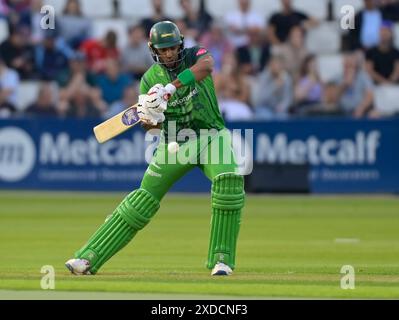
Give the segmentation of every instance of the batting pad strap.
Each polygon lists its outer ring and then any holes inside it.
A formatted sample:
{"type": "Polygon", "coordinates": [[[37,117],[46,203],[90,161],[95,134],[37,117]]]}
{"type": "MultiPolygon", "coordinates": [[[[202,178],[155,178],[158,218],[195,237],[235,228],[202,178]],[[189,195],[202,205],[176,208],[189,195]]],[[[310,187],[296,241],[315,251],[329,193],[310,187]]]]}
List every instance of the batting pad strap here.
{"type": "Polygon", "coordinates": [[[133,229],[138,230],[142,229],[149,223],[151,219],[160,207],[159,201],[154,197],[150,193],[143,189],[138,189],[129,194],[125,199],[119,206],[117,210],[120,215],[133,229]]]}
{"type": "Polygon", "coordinates": [[[189,69],[186,69],[180,73],[177,77],[184,86],[194,84],[196,80],[195,81],[195,76],[193,72],[189,69]]]}

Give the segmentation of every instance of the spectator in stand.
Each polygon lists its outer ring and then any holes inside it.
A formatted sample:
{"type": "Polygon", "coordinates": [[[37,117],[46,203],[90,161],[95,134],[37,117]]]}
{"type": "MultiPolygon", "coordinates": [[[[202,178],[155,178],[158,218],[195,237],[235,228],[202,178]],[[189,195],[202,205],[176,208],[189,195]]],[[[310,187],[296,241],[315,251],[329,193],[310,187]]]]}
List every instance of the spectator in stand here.
{"type": "Polygon", "coordinates": [[[316,64],[316,60],[314,55],[308,55],[305,59],[301,66],[299,78],[295,86],[294,97],[295,95],[295,104],[292,111],[297,114],[303,113],[303,111],[312,106],[321,102],[323,93],[323,87],[316,64]]]}
{"type": "Polygon", "coordinates": [[[82,14],[81,8],[79,0],[68,0],[64,7],[63,14],[59,19],[60,35],[66,42],[69,47],[75,50],[79,48],[82,42],[89,38],[91,34],[92,24],[90,19],[82,14]]]}
{"type": "Polygon", "coordinates": [[[110,104],[114,102],[122,99],[125,88],[132,85],[132,80],[126,73],[121,73],[119,64],[118,60],[112,59],[108,59],[106,65],[105,73],[97,76],[96,84],[100,89],[102,93],[102,96],[106,103],[110,104]]]}
{"type": "Polygon", "coordinates": [[[346,114],[359,118],[367,115],[372,106],[373,100],[373,84],[371,79],[367,73],[362,67],[362,62],[361,56],[357,53],[349,53],[345,55],[344,62],[344,71],[343,78],[340,82],[340,104],[346,114]]]}
{"type": "Polygon", "coordinates": [[[270,43],[274,45],[279,45],[287,41],[290,32],[293,27],[298,25],[302,27],[306,30],[318,24],[317,20],[311,17],[308,17],[305,13],[298,11],[294,10],[291,0],[281,0],[282,7],[282,11],[277,13],[273,14],[269,20],[268,34],[270,43]]]}
{"type": "Polygon", "coordinates": [[[273,47],[273,54],[276,54],[282,57],[284,64],[285,69],[287,70],[295,81],[297,81],[300,75],[300,69],[308,55],[308,52],[305,46],[305,34],[303,29],[299,26],[294,26],[291,30],[289,34],[288,40],[285,44],[273,47]]]}
{"type": "Polygon", "coordinates": [[[250,99],[250,84],[246,75],[241,71],[236,58],[234,54],[229,54],[225,56],[221,73],[214,76],[216,91],[218,94],[220,105],[220,109],[226,120],[230,121],[245,120],[252,119],[252,111],[249,105],[250,99]]]}
{"type": "Polygon", "coordinates": [[[189,32],[193,37],[194,39],[198,40],[202,34],[209,30],[211,24],[213,19],[211,15],[206,11],[205,6],[205,0],[200,0],[200,6],[199,10],[194,10],[191,0],[180,0],[180,5],[184,12],[184,16],[183,19],[186,25],[189,32]]]}
{"type": "Polygon", "coordinates": [[[7,2],[9,7],[15,12],[19,14],[20,14],[25,11],[30,9],[30,6],[31,0],[8,0],[7,2]]]}
{"type": "Polygon", "coordinates": [[[90,87],[90,88],[94,87],[96,83],[95,84],[96,79],[94,74],[93,74],[88,70],[86,60],[84,54],[80,52],[76,52],[74,56],[69,60],[69,67],[66,73],[61,74],[61,76],[57,80],[58,84],[63,88],[65,88],[71,92],[71,97],[75,88],[84,87],[90,87]]]}
{"type": "Polygon", "coordinates": [[[28,33],[30,33],[30,40],[31,44],[35,45],[41,43],[44,38],[44,30],[41,26],[41,21],[43,18],[43,14],[41,13],[41,9],[43,5],[43,0],[31,0],[30,9],[22,12],[20,16],[19,26],[27,30],[28,33]]]}
{"type": "Polygon", "coordinates": [[[334,81],[331,81],[323,85],[323,94],[321,103],[310,106],[306,109],[302,110],[301,114],[309,116],[318,116],[316,117],[325,116],[329,116],[327,117],[336,116],[343,116],[344,114],[342,106],[340,103],[340,86],[338,82],[334,81]]]}
{"type": "Polygon", "coordinates": [[[363,48],[367,49],[378,45],[380,38],[379,30],[383,21],[383,17],[381,12],[377,5],[376,0],[364,0],[364,9],[359,12],[355,15],[355,24],[356,28],[350,30],[349,35],[349,48],[352,50],[363,48]]]}
{"type": "Polygon", "coordinates": [[[163,0],[152,0],[153,11],[153,15],[151,17],[145,18],[140,23],[144,29],[146,35],[149,35],[151,29],[153,25],[161,21],[168,20],[172,20],[164,15],[163,6],[163,0]]]}
{"type": "Polygon", "coordinates": [[[197,45],[197,42],[195,37],[195,33],[192,33],[192,30],[187,29],[187,27],[186,22],[182,19],[176,19],[178,20],[174,20],[176,25],[177,25],[182,35],[184,35],[184,40],[186,49],[187,48],[192,47],[197,45]]]}
{"type": "MultiPolygon", "coordinates": [[[[106,112],[108,107],[106,103],[102,98],[100,89],[95,87],[95,82],[96,78],[87,70],[85,57],[81,52],[77,52],[75,56],[70,61],[70,70],[68,76],[62,79],[61,86],[64,87],[60,90],[59,101],[57,108],[60,115],[65,116],[72,113],[73,115],[76,110],[71,107],[71,106],[71,102],[75,96],[81,95],[85,95],[85,100],[89,101],[91,105],[96,107],[97,113],[102,115],[106,112]],[[71,111],[72,108],[75,111],[71,111]]],[[[89,112],[90,115],[93,112],[89,112]]]]}
{"type": "Polygon", "coordinates": [[[260,89],[254,97],[255,111],[256,119],[262,120],[281,119],[287,118],[289,109],[293,102],[293,85],[291,77],[283,66],[283,59],[279,56],[276,55],[271,57],[267,65],[257,79],[257,83],[260,89]]]}
{"type": "Polygon", "coordinates": [[[399,51],[393,47],[393,37],[392,28],[393,24],[389,21],[384,21],[380,30],[380,41],[378,46],[371,49],[366,52],[367,70],[374,82],[379,85],[384,84],[394,84],[399,82],[399,51]]]}
{"type": "Polygon", "coordinates": [[[104,116],[107,119],[121,112],[127,108],[131,106],[136,104],[138,100],[138,90],[137,86],[130,86],[125,88],[123,96],[123,99],[115,102],[111,105],[109,109],[104,116]]]}
{"type": "Polygon", "coordinates": [[[249,105],[241,101],[237,96],[239,96],[239,92],[237,87],[237,83],[229,82],[226,86],[223,94],[223,98],[219,102],[221,112],[225,120],[230,122],[235,121],[246,121],[253,120],[253,112],[249,105]]]}
{"type": "Polygon", "coordinates": [[[249,105],[251,93],[250,88],[249,80],[247,76],[242,72],[241,68],[238,64],[237,58],[232,52],[224,57],[222,69],[220,73],[214,75],[215,87],[218,94],[219,98],[223,100],[225,91],[229,93],[225,96],[231,98],[231,88],[234,87],[234,98],[244,104],[249,105]]]}
{"type": "Polygon", "coordinates": [[[239,47],[247,45],[249,41],[247,31],[250,28],[259,28],[261,29],[265,27],[264,19],[260,14],[254,11],[250,10],[251,4],[251,0],[238,0],[239,6],[239,10],[233,12],[227,13],[225,18],[225,22],[228,27],[229,31],[230,42],[235,46],[233,47],[239,47]]]}
{"type": "Polygon", "coordinates": [[[17,28],[25,30],[25,32],[30,34],[30,29],[21,21],[21,17],[27,12],[30,10],[31,0],[7,0],[6,2],[8,6],[9,10],[9,13],[7,17],[8,22],[10,30],[17,29],[17,28]]]}
{"type": "Polygon", "coordinates": [[[399,0],[379,0],[382,2],[381,5],[381,9],[384,20],[388,20],[396,22],[399,22],[399,0]]]}
{"type": "Polygon", "coordinates": [[[40,89],[36,101],[26,108],[25,113],[31,117],[56,117],[58,114],[55,103],[55,97],[54,88],[51,82],[43,82],[40,87],[40,89]]]}
{"type": "Polygon", "coordinates": [[[149,51],[145,35],[144,30],[141,25],[137,25],[129,28],[128,32],[129,34],[129,43],[122,53],[122,66],[123,70],[127,73],[134,79],[139,80],[148,69],[153,64],[153,60],[149,51]]]}
{"type": "Polygon", "coordinates": [[[10,9],[6,0],[0,0],[0,18],[6,18],[8,17],[10,13],[10,9]]]}
{"type": "Polygon", "coordinates": [[[102,100],[100,94],[96,96],[91,95],[89,91],[85,88],[77,88],[72,97],[66,97],[64,92],[60,94],[59,103],[57,107],[60,114],[65,117],[78,118],[97,118],[103,116],[107,109],[107,107],[102,100]]]}
{"type": "Polygon", "coordinates": [[[0,45],[0,54],[8,67],[16,70],[22,79],[31,79],[35,77],[34,60],[34,56],[35,56],[33,48],[28,42],[28,37],[20,27],[16,29],[12,29],[11,32],[10,37],[6,40],[0,45]]]}
{"type": "Polygon", "coordinates": [[[212,56],[214,60],[214,72],[219,73],[222,69],[222,64],[226,56],[227,55],[233,52],[233,47],[227,37],[225,37],[224,27],[223,23],[217,21],[213,21],[210,30],[204,34],[200,40],[200,44],[205,47],[209,51],[212,56]]]}
{"type": "Polygon", "coordinates": [[[16,93],[19,85],[19,78],[18,74],[15,70],[8,68],[1,56],[0,57],[0,118],[9,118],[16,111],[16,107],[17,95],[16,93]]]}
{"type": "Polygon", "coordinates": [[[56,43],[57,35],[55,30],[50,29],[45,31],[43,42],[42,44],[36,47],[36,59],[37,69],[39,72],[42,80],[49,81],[55,80],[60,78],[62,74],[67,72],[68,65],[68,61],[65,55],[61,51],[56,48],[56,43]]]}
{"type": "Polygon", "coordinates": [[[102,40],[92,39],[85,40],[80,46],[80,50],[85,54],[88,64],[89,70],[95,73],[99,73],[104,72],[107,59],[119,59],[120,53],[117,47],[117,35],[115,31],[109,30],[106,34],[102,40]]]}
{"type": "Polygon", "coordinates": [[[239,64],[242,65],[242,71],[249,75],[255,75],[261,71],[263,67],[268,61],[270,57],[270,49],[268,43],[267,45],[266,36],[263,32],[263,29],[256,27],[252,27],[247,29],[248,40],[249,38],[248,44],[237,49],[237,55],[239,64]]]}

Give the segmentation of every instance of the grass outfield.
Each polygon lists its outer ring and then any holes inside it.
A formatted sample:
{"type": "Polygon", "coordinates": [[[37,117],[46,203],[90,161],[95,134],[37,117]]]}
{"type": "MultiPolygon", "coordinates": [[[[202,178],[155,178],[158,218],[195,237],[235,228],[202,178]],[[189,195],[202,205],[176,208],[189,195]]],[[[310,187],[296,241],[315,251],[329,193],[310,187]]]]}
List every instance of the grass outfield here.
{"type": "MultiPolygon", "coordinates": [[[[209,233],[210,203],[209,196],[195,196],[169,195],[165,198],[160,210],[153,220],[126,248],[107,263],[96,276],[80,277],[70,275],[63,263],[82,245],[120,201],[124,195],[113,194],[0,192],[0,299],[22,297],[23,291],[40,290],[41,270],[42,265],[53,265],[56,272],[56,292],[61,295],[63,291],[79,291],[78,298],[85,292],[130,293],[132,298],[149,297],[172,299],[207,297],[256,298],[399,298],[399,199],[391,197],[260,197],[248,196],[242,223],[237,254],[237,268],[233,276],[226,278],[212,278],[204,267],[207,254],[209,233]],[[340,270],[343,265],[353,265],[356,273],[356,287],[353,291],[340,289],[340,270]]],[[[40,292],[33,296],[48,298],[49,293],[40,292]]]]}

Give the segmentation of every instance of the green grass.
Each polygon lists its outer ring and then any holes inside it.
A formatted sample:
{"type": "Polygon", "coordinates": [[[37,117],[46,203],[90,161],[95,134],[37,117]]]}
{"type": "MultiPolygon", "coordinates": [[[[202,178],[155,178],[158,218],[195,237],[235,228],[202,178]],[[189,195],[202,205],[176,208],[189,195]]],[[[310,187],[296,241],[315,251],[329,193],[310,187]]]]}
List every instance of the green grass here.
{"type": "Polygon", "coordinates": [[[260,197],[248,196],[244,213],[237,252],[237,268],[233,276],[226,278],[212,278],[205,266],[209,235],[210,202],[207,196],[170,195],[165,198],[160,210],[153,220],[126,248],[107,263],[96,276],[78,277],[70,275],[64,266],[64,262],[78,249],[104,220],[122,198],[123,194],[101,194],[0,192],[0,290],[24,291],[40,290],[41,270],[42,265],[53,265],[56,272],[56,291],[75,291],[112,292],[160,295],[164,297],[221,296],[235,298],[271,298],[275,297],[298,298],[399,298],[399,199],[391,197],[290,197],[268,196],[260,197]],[[352,265],[356,272],[356,287],[353,291],[340,289],[340,270],[343,265],[352,265]],[[335,239],[359,239],[346,242],[335,239]]]}

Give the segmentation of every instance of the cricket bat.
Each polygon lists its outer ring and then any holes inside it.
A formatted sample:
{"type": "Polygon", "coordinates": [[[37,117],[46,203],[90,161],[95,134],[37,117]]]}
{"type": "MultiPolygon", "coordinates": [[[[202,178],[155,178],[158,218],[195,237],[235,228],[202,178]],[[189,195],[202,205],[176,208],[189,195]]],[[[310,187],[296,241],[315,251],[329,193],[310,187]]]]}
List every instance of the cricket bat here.
{"type": "Polygon", "coordinates": [[[94,127],[94,133],[96,138],[99,143],[103,143],[107,141],[124,132],[137,124],[141,121],[137,114],[137,105],[132,106],[125,110],[94,127]]]}

